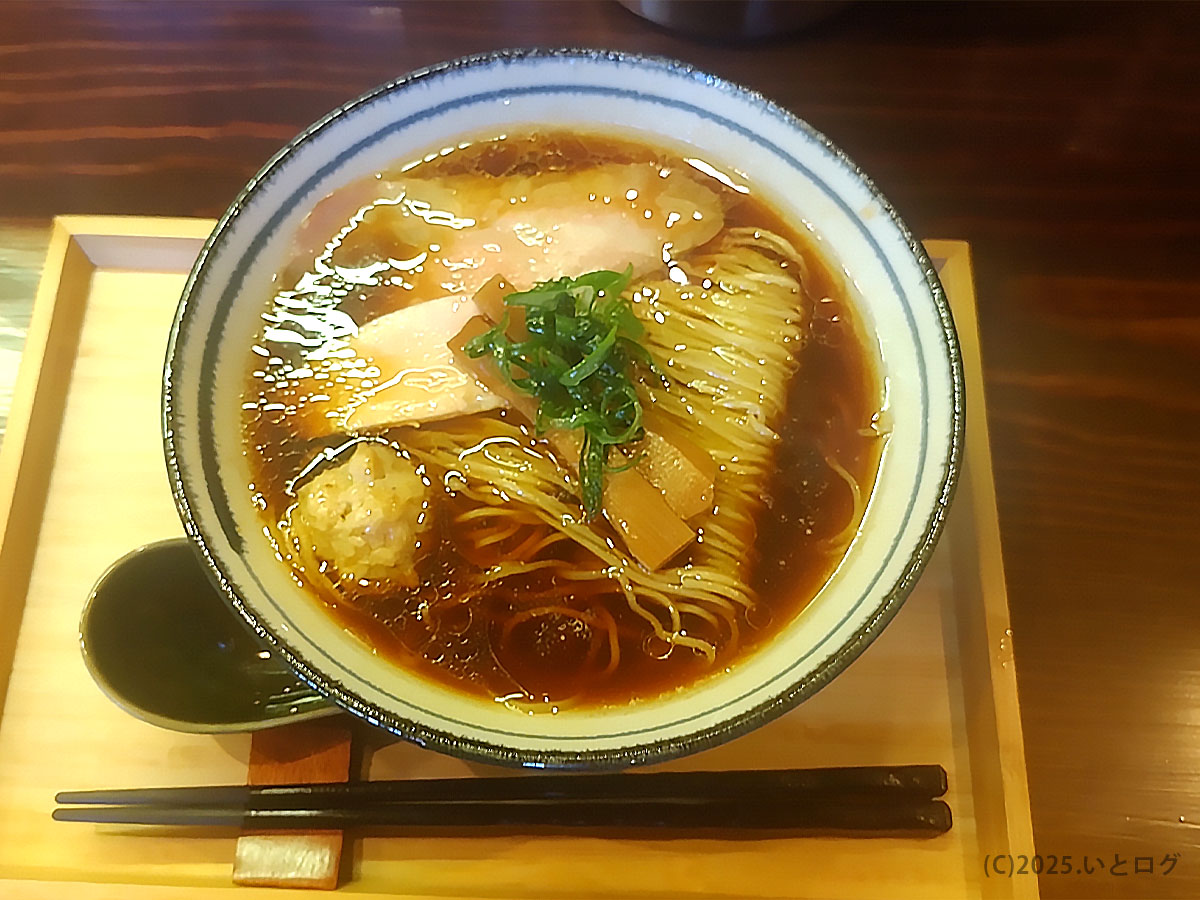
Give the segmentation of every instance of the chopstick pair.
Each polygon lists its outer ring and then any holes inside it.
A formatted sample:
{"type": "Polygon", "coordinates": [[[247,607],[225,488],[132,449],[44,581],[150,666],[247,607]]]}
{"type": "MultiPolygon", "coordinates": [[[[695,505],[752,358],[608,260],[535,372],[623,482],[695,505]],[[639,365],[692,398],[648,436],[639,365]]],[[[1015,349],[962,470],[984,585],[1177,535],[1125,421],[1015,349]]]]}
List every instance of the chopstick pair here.
{"type": "Polygon", "coordinates": [[[938,834],[951,828],[951,811],[940,798],[948,788],[945,770],[936,764],[918,766],[586,775],[555,774],[508,777],[261,786],[225,786],[60,792],[55,802],[78,806],[53,810],[56,820],[122,824],[286,828],[549,826],[574,828],[773,829],[815,831],[938,834]]]}

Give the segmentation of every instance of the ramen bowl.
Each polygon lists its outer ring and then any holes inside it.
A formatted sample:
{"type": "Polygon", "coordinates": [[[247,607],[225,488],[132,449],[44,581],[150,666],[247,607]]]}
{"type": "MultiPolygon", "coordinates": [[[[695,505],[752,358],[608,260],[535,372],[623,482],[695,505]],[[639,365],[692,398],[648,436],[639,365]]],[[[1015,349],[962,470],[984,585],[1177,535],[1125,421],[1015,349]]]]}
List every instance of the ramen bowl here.
{"type": "Polygon", "coordinates": [[[825,137],[766,98],[679,62],[600,51],[506,51],[467,58],[412,73],[346,104],[313,125],[274,156],[232,203],[203,249],[187,282],[172,329],[164,380],[164,443],[170,478],[181,519],[223,596],[304,681],[365,721],[431,749],[481,761],[537,767],[617,768],[667,759],[716,745],[772,720],[820,690],[849,665],[888,624],[917,580],[937,541],[958,474],[964,423],[962,374],[953,323],[941,286],[922,248],[864,173],[825,137]],[[248,355],[292,238],[310,210],[329,193],[403,160],[431,159],[470,136],[532,125],[593,133],[615,131],[686,152],[723,172],[746,172],[777,212],[804,232],[852,293],[872,355],[878,356],[888,434],[864,514],[844,558],[801,612],[735,664],[685,686],[631,702],[533,714],[459,691],[386,658],[332,617],[300,584],[268,538],[243,442],[242,407],[248,355]]]}

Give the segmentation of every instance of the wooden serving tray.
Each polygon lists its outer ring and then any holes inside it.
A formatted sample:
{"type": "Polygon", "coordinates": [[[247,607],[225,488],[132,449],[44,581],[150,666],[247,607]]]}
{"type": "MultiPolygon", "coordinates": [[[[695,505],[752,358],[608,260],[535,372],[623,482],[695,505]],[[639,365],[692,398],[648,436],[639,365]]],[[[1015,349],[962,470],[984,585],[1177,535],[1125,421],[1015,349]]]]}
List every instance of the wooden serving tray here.
{"type": "MultiPolygon", "coordinates": [[[[0,896],[7,898],[209,898],[256,890],[231,886],[234,833],[102,827],[51,821],[54,792],[76,788],[244,782],[250,737],[189,736],[157,729],[121,713],[92,683],[79,657],[77,621],[89,587],[110,562],[138,544],[182,533],[169,492],[159,436],[160,378],[168,327],[187,273],[212,221],[71,217],[56,221],[0,459],[0,687],[7,694],[0,711],[0,896]]],[[[969,420],[966,465],[944,538],[920,584],[885,633],[829,687],[791,713],[744,738],[661,768],[702,769],[940,762],[949,771],[954,827],[947,835],[921,840],[850,838],[635,839],[598,835],[461,833],[358,838],[344,890],[364,897],[715,898],[1036,898],[1036,879],[985,877],[985,854],[1032,852],[1030,816],[990,459],[968,248],[962,241],[928,241],[954,307],[967,372],[969,420]]],[[[397,742],[373,754],[369,775],[376,778],[489,775],[501,772],[397,742]]]]}

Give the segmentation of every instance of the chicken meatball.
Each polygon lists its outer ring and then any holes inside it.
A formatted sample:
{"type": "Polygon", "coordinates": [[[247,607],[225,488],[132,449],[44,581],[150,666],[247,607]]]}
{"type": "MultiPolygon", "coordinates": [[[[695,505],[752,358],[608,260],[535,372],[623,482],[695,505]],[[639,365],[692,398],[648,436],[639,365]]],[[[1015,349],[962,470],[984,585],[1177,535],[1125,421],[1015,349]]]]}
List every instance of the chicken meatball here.
{"type": "Polygon", "coordinates": [[[413,463],[385,443],[361,442],[345,462],[325,469],[297,490],[298,501],[293,514],[294,533],[304,548],[335,568],[339,577],[360,580],[388,580],[410,586],[418,585],[418,564],[430,542],[430,488],[413,463]]]}

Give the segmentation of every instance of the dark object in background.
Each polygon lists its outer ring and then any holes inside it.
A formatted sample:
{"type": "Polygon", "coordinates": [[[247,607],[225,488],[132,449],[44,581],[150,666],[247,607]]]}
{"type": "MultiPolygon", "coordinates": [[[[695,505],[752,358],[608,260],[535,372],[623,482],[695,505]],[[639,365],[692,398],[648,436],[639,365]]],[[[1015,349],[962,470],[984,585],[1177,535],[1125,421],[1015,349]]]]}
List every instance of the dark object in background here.
{"type": "Polygon", "coordinates": [[[846,5],[849,0],[618,0],[621,5],[638,15],[663,27],[695,37],[721,41],[753,40],[785,34],[825,18],[846,5]]]}

